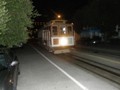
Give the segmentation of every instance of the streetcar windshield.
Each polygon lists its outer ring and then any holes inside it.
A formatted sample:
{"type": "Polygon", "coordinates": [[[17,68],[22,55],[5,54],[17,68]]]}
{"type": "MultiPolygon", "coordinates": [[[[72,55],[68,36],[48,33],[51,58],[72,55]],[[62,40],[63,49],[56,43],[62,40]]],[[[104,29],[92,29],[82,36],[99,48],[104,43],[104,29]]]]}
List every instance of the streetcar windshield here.
{"type": "Polygon", "coordinates": [[[73,31],[71,26],[63,26],[65,27],[61,27],[60,30],[61,33],[59,34],[64,35],[73,35],[73,31]]]}
{"type": "Polygon", "coordinates": [[[58,35],[57,26],[53,26],[52,29],[53,35],[58,35]]]}
{"type": "Polygon", "coordinates": [[[62,35],[66,35],[67,34],[67,30],[65,26],[60,28],[61,34],[62,35]]]}
{"type": "Polygon", "coordinates": [[[68,35],[73,35],[73,31],[71,26],[69,26],[67,27],[68,33],[68,35]]]}

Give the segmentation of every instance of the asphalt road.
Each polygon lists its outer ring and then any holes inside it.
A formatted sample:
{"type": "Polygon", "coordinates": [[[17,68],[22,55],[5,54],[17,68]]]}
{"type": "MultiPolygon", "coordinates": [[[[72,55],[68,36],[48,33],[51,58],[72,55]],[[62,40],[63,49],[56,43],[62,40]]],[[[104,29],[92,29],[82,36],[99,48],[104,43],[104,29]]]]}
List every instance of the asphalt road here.
{"type": "Polygon", "coordinates": [[[70,63],[65,60],[62,60],[55,55],[51,54],[48,52],[43,51],[42,49],[38,49],[34,47],[26,46],[24,48],[20,49],[17,50],[16,53],[20,62],[20,67],[21,73],[18,80],[18,90],[120,90],[120,89],[110,83],[102,78],[89,72],[70,63]]]}

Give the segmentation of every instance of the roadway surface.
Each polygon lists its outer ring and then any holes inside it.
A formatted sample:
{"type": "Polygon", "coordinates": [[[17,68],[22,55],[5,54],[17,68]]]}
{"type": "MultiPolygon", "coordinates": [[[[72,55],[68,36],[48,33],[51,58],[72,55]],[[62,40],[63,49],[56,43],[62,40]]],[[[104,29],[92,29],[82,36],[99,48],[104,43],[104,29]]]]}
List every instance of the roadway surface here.
{"type": "Polygon", "coordinates": [[[68,62],[67,59],[71,59],[69,58],[60,58],[56,55],[54,55],[41,48],[37,47],[30,46],[26,45],[24,48],[16,50],[16,53],[20,62],[20,67],[21,73],[18,80],[18,90],[120,90],[120,89],[116,84],[112,83],[105,79],[92,73],[88,72],[88,71],[73,64],[68,62]]]}

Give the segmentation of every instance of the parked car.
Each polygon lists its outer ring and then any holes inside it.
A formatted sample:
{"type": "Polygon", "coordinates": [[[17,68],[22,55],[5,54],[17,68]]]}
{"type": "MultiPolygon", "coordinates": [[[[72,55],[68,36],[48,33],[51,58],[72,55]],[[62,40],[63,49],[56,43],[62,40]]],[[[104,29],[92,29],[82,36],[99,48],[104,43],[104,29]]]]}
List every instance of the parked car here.
{"type": "Polygon", "coordinates": [[[17,57],[13,52],[13,51],[6,49],[0,49],[0,90],[16,90],[17,84],[18,76],[20,73],[19,67],[19,63],[17,57]]]}

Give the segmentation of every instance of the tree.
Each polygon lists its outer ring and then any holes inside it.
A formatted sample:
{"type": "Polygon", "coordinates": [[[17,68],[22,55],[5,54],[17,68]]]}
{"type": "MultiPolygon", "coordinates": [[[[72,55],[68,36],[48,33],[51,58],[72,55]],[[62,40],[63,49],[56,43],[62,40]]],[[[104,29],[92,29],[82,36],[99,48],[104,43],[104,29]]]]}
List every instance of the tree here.
{"type": "Polygon", "coordinates": [[[8,15],[8,11],[5,6],[6,4],[7,3],[3,0],[3,1],[0,0],[0,44],[3,44],[4,46],[4,40],[5,32],[8,30],[7,25],[8,21],[10,21],[10,16],[8,15]]]}
{"type": "MultiPolygon", "coordinates": [[[[4,33],[0,42],[0,44],[8,47],[12,47],[13,45],[17,45],[22,42],[26,43],[24,42],[26,42],[28,38],[28,34],[27,29],[29,26],[30,28],[32,24],[32,20],[31,18],[33,15],[33,10],[34,8],[31,1],[29,0],[5,0],[7,3],[3,6],[5,7],[7,11],[9,16],[10,16],[9,22],[4,23],[6,24],[6,27],[7,29],[4,33]]],[[[8,17],[7,15],[4,17],[8,17]]],[[[2,30],[4,30],[3,28],[2,30]]]]}
{"type": "Polygon", "coordinates": [[[75,25],[77,25],[76,27],[77,27],[77,30],[79,30],[83,27],[87,27],[85,26],[92,27],[98,27],[102,29],[103,31],[108,33],[112,32],[115,28],[116,25],[119,24],[120,24],[120,16],[119,18],[120,14],[119,11],[120,5],[120,1],[118,0],[92,0],[92,2],[85,6],[81,9],[79,9],[76,13],[74,17],[75,19],[75,25]],[[80,24],[78,25],[76,24],[80,24]]]}

